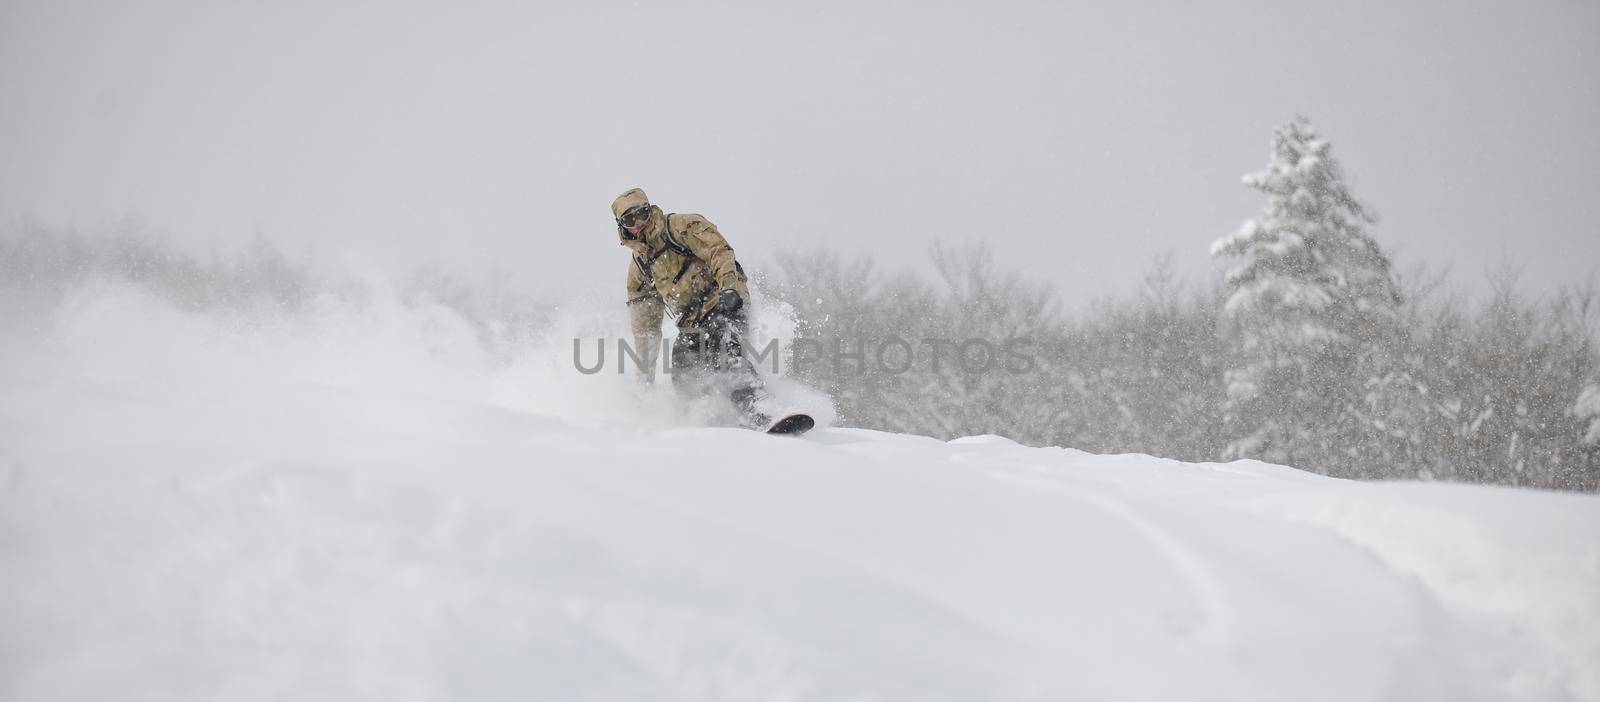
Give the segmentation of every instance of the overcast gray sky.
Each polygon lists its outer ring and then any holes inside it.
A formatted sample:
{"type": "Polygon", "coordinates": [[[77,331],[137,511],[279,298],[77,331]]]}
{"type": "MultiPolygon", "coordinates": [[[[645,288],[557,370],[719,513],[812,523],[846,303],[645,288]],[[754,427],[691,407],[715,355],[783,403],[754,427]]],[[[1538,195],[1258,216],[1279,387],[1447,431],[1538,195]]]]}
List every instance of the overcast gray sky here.
{"type": "Polygon", "coordinates": [[[1596,0],[1157,3],[569,3],[0,0],[0,214],[92,230],[130,215],[175,239],[231,247],[259,232],[292,246],[313,240],[319,255],[353,253],[400,266],[440,258],[455,266],[503,265],[526,287],[614,291],[626,266],[607,209],[615,194],[637,184],[668,210],[704,213],[720,226],[744,259],[760,261],[784,247],[812,244],[921,265],[928,241],[990,240],[1001,260],[1054,283],[1071,299],[1127,290],[1162,252],[1194,276],[1211,271],[1206,246],[1258,211],[1263,201],[1238,180],[1266,163],[1271,127],[1303,112],[1331,139],[1357,194],[1384,218],[1373,233],[1406,262],[1453,263],[1459,283],[1473,285],[1506,254],[1523,262],[1533,288],[1579,280],[1600,262],[1600,9],[1596,0]]]}

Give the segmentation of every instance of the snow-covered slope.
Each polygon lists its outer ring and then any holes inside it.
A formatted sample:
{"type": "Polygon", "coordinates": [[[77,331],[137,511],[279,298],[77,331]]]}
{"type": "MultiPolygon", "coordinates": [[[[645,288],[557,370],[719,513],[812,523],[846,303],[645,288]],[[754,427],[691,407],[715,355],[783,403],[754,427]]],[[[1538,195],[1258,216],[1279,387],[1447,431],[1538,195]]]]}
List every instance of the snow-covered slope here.
{"type": "Polygon", "coordinates": [[[1258,463],[1202,464],[1021,446],[993,436],[950,441],[829,427],[800,440],[694,425],[658,394],[638,394],[623,378],[572,372],[567,339],[509,364],[482,351],[471,332],[444,310],[381,304],[320,306],[304,319],[242,326],[179,311],[141,294],[116,288],[81,291],[26,335],[11,335],[0,357],[0,699],[9,700],[657,700],[1565,700],[1600,700],[1600,497],[1433,484],[1358,484],[1258,463]]]}

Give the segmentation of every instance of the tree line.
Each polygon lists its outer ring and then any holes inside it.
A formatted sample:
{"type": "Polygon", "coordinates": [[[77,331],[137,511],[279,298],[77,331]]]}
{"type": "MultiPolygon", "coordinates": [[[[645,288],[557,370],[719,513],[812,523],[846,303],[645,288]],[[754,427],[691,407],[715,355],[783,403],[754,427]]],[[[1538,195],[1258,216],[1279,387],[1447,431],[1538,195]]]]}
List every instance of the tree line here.
{"type": "Polygon", "coordinates": [[[1212,246],[1212,254],[1233,264],[1223,280],[1189,291],[1165,262],[1150,270],[1135,297],[1099,303],[1085,315],[1064,315],[1051,288],[1001,268],[985,248],[933,249],[934,279],[881,272],[871,263],[814,251],[783,256],[761,288],[793,310],[800,337],[822,348],[842,343],[848,355],[887,352],[901,340],[1028,339],[1034,362],[1029,373],[975,372],[933,354],[915,354],[890,364],[808,363],[797,366],[799,378],[830,393],[848,425],[948,438],[993,432],[1027,444],[1065,446],[1096,452],[1137,452],[1192,461],[1258,458],[1338,477],[1437,479],[1587,491],[1600,490],[1600,364],[1595,343],[1599,310],[1593,285],[1574,287],[1537,300],[1523,294],[1510,267],[1491,276],[1486,300],[1445,292],[1442,275],[1400,275],[1368,229],[1376,220],[1350,192],[1328,142],[1303,117],[1276,129],[1268,168],[1244,178],[1267,199],[1262,212],[1212,246]]]}

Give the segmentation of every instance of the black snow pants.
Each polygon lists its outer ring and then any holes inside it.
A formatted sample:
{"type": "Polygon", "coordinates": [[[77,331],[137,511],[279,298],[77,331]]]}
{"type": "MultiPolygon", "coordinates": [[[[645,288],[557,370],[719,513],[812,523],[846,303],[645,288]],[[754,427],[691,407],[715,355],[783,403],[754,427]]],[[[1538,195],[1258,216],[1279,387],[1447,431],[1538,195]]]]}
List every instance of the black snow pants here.
{"type": "Polygon", "coordinates": [[[672,347],[671,364],[674,386],[686,396],[695,397],[713,394],[725,394],[745,425],[754,427],[765,424],[770,419],[756,409],[756,402],[763,394],[763,384],[752,363],[744,354],[744,343],[748,333],[748,321],[743,309],[729,316],[713,310],[701,319],[694,330],[681,330],[672,347]]]}

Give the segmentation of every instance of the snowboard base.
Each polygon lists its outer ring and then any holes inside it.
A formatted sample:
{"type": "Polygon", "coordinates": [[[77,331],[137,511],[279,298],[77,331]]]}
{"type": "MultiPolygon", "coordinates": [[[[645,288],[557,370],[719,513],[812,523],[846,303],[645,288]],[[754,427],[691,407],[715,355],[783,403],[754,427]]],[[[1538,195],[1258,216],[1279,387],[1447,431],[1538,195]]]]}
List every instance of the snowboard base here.
{"type": "Polygon", "coordinates": [[[800,435],[815,427],[815,420],[807,414],[793,414],[782,418],[773,423],[765,432],[769,434],[780,435],[800,435]]]}

